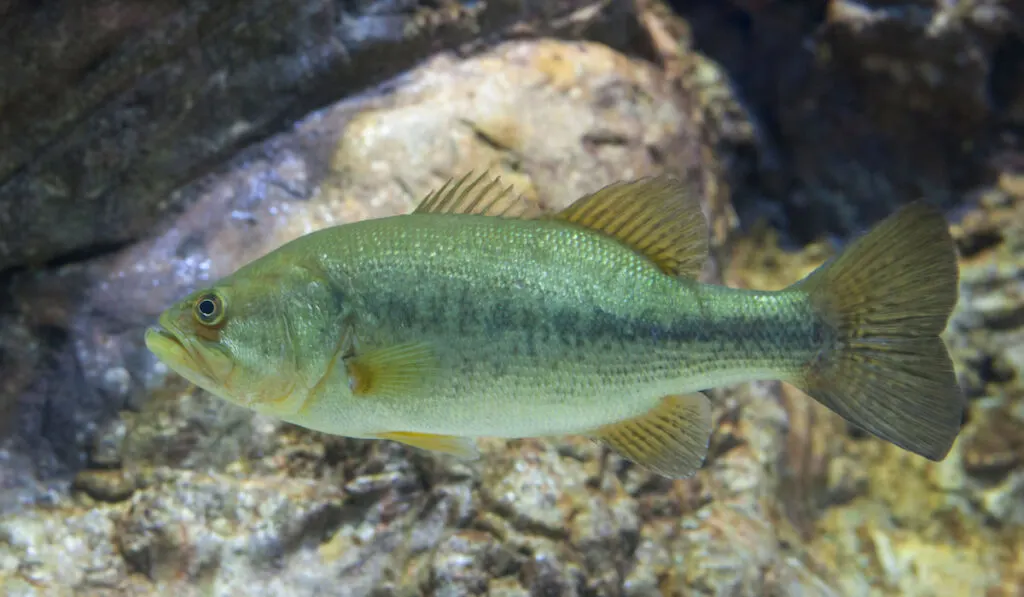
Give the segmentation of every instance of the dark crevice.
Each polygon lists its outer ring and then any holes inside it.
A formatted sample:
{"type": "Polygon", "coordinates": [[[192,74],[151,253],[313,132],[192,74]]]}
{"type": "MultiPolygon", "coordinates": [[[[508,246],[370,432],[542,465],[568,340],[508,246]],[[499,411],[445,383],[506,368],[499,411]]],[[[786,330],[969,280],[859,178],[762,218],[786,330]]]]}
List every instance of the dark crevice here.
{"type": "Polygon", "coordinates": [[[55,269],[74,264],[90,261],[116,253],[133,242],[131,241],[123,241],[121,242],[103,243],[85,247],[63,254],[46,262],[44,267],[47,269],[55,269]]]}
{"type": "Polygon", "coordinates": [[[36,264],[15,266],[4,270],[0,270],[0,288],[8,283],[18,274],[37,269],[59,269],[67,266],[79,264],[95,260],[118,252],[135,241],[124,241],[122,242],[102,243],[81,248],[59,255],[54,258],[36,264]]]}
{"type": "Polygon", "coordinates": [[[484,145],[500,153],[515,153],[513,149],[503,143],[500,139],[479,127],[475,122],[467,119],[460,119],[460,122],[467,127],[474,136],[484,145]]]}
{"type": "MultiPolygon", "coordinates": [[[[759,132],[753,158],[743,153],[744,147],[723,148],[732,161],[727,172],[732,202],[744,228],[766,219],[783,232],[781,244],[795,248],[828,235],[838,240],[859,234],[909,200],[924,198],[945,208],[955,204],[966,190],[987,181],[985,158],[991,132],[986,132],[986,111],[977,103],[971,68],[945,55],[916,19],[883,11],[867,30],[853,18],[827,20],[828,3],[813,0],[785,2],[738,2],[719,0],[668,0],[668,4],[689,24],[695,49],[721,67],[759,132]],[[863,63],[864,54],[878,53],[881,61],[919,60],[923,51],[936,52],[938,68],[964,80],[963,88],[930,89],[921,81],[893,81],[863,63]]],[[[1014,106],[1024,90],[1024,38],[1015,33],[998,40],[988,83],[992,107],[1007,119],[1020,118],[1014,106]]],[[[969,38],[963,43],[976,42],[978,51],[988,51],[981,40],[969,38]]],[[[949,33],[950,39],[958,41],[959,33],[949,33]]]]}
{"type": "Polygon", "coordinates": [[[867,439],[872,437],[867,431],[862,428],[851,423],[847,422],[847,430],[850,437],[856,440],[860,440],[867,439]]]}
{"type": "Polygon", "coordinates": [[[1024,38],[1011,34],[1006,37],[997,47],[993,55],[989,74],[988,85],[989,99],[995,112],[1003,112],[1012,107],[1013,103],[1024,92],[1024,38]]]}
{"type": "Polygon", "coordinates": [[[793,176],[791,151],[793,140],[787,138],[783,115],[796,90],[804,86],[814,67],[814,55],[807,45],[825,19],[825,7],[816,2],[764,3],[756,10],[743,8],[733,3],[716,0],[670,0],[669,5],[692,25],[694,49],[718,64],[728,76],[738,98],[750,113],[758,129],[762,142],[758,148],[739,148],[729,175],[733,204],[744,226],[766,218],[771,225],[790,232],[798,245],[812,240],[802,233],[812,228],[799,223],[812,221],[812,217],[791,200],[801,183],[793,176]]]}
{"type": "Polygon", "coordinates": [[[564,529],[557,529],[549,527],[537,521],[524,517],[514,510],[507,504],[500,502],[485,492],[481,494],[486,509],[504,520],[513,528],[522,533],[542,537],[557,542],[566,541],[569,532],[564,529]]]}

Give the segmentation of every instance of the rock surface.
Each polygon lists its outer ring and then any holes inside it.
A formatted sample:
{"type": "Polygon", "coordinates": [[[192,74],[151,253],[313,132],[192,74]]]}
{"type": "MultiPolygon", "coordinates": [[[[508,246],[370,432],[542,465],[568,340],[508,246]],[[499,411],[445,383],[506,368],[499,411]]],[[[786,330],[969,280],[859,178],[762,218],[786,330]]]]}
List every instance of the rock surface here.
{"type": "Polygon", "coordinates": [[[958,204],[963,194],[992,181],[994,156],[1021,149],[1016,135],[1024,121],[1024,4],[1011,0],[794,0],[673,0],[686,19],[677,35],[713,63],[701,62],[701,71],[724,73],[743,110],[723,112],[731,131],[720,140],[735,155],[739,181],[733,192],[734,207],[746,223],[766,216],[786,232],[787,247],[812,241],[824,232],[843,237],[859,231],[907,201],[923,198],[947,207],[958,204]]]}
{"type": "MultiPolygon", "coordinates": [[[[18,280],[10,322],[27,336],[55,327],[53,343],[30,353],[13,345],[8,349],[39,375],[19,377],[16,434],[7,444],[6,508],[47,500],[63,517],[88,516],[80,524],[52,525],[40,509],[10,519],[8,580],[14,592],[72,584],[84,591],[146,587],[175,587],[206,583],[217,594],[242,590],[272,562],[276,574],[263,585],[268,593],[334,587],[341,577],[356,595],[384,585],[415,595],[424,587],[477,586],[496,575],[492,571],[465,569],[466,550],[496,558],[495,565],[529,588],[583,587],[583,572],[604,574],[604,560],[592,557],[575,574],[563,569],[562,557],[581,552],[563,545],[563,525],[576,524],[575,541],[596,546],[618,525],[635,538],[638,524],[629,501],[612,508],[602,496],[623,491],[612,486],[597,492],[586,483],[600,474],[583,461],[598,458],[590,444],[578,458],[562,455],[552,446],[534,441],[513,459],[495,442],[485,470],[447,463],[389,444],[327,438],[261,418],[181,386],[141,345],[142,331],[167,304],[203,281],[218,277],[286,241],[325,225],[409,211],[428,190],[469,169],[488,169],[516,186],[525,198],[551,210],[615,180],[667,171],[700,184],[700,146],[680,98],[657,68],[597,45],[552,42],[512,43],[467,61],[441,54],[404,77],[391,93],[349,101],[310,116],[291,131],[243,153],[227,167],[182,190],[191,205],[159,235],[108,258],[18,280]],[[60,568],[35,543],[58,545],[88,526],[106,552],[82,549],[82,564],[60,568]],[[65,499],[60,471],[81,467],[65,499]],[[579,515],[573,499],[585,499],[593,513],[579,515]],[[49,291],[55,305],[31,300],[49,291]],[[565,505],[561,513],[546,509],[553,499],[565,505]],[[113,524],[96,525],[96,511],[113,524]],[[58,355],[49,371],[43,359],[58,355]],[[237,509],[265,508],[243,516],[237,509]],[[94,579],[82,569],[98,568],[94,579]]],[[[622,584],[611,576],[601,586],[622,584]]]]}
{"type": "MultiPolygon", "coordinates": [[[[947,70],[952,46],[991,61],[1002,52],[973,28],[992,6],[994,23],[1015,23],[1012,3],[938,3],[962,12],[932,11],[930,3],[867,3],[871,23],[932,23],[943,14],[960,18],[925,45],[885,46],[873,27],[848,27],[844,58],[823,71],[793,53],[798,32],[817,31],[827,38],[850,16],[813,14],[813,2],[680,2],[687,22],[659,3],[636,2],[646,61],[591,43],[517,40],[470,57],[439,53],[382,89],[324,108],[174,193],[179,210],[141,241],[112,254],[60,267],[12,275],[0,304],[0,405],[8,427],[0,451],[0,586],[10,595],[822,595],[1019,595],[1024,589],[1024,409],[1024,317],[1024,154],[1015,149],[1012,102],[999,103],[963,129],[924,126],[951,110],[973,114],[977,78],[965,77],[962,88],[935,87],[927,102],[900,103],[900,93],[926,87],[838,87],[832,102],[793,103],[795,93],[855,74],[881,48],[916,65],[926,56],[947,70]],[[713,222],[716,260],[706,276],[736,286],[780,288],[802,277],[837,249],[820,238],[828,230],[844,237],[911,196],[893,190],[868,202],[856,178],[865,174],[884,188],[941,188],[962,254],[962,297],[946,336],[972,404],[962,437],[945,463],[931,464],[860,434],[800,393],[775,382],[715,390],[715,431],[707,464],[692,480],[672,482],[651,475],[580,438],[480,442],[484,459],[467,464],[396,445],[325,436],[244,412],[182,384],[141,347],[141,332],[166,305],[191,289],[305,232],[335,223],[405,212],[447,177],[485,167],[549,210],[614,180],[667,171],[693,182],[713,222]],[[953,146],[967,138],[987,138],[962,165],[971,175],[952,176],[916,148],[953,146]],[[895,128],[882,144],[877,114],[899,115],[901,108],[923,137],[895,128]],[[727,48],[744,48],[761,73],[740,70],[727,48]],[[873,99],[871,119],[840,98],[873,99]],[[909,160],[899,164],[869,156],[877,146],[909,160]],[[797,252],[783,251],[812,232],[818,241],[797,252]],[[748,232],[737,236],[730,195],[748,232]],[[812,82],[789,89],[794,71],[812,82]],[[992,183],[969,185],[988,168],[992,183]],[[802,227],[798,217],[813,212],[821,217],[802,227]],[[846,147],[848,131],[861,135],[846,147]]],[[[929,29],[906,26],[898,34],[923,43],[929,29]]],[[[836,0],[833,13],[851,8],[836,0]]]]}
{"type": "Polygon", "coordinates": [[[281,129],[314,109],[399,75],[434,50],[471,49],[509,36],[550,35],[624,41],[630,34],[629,4],[596,0],[517,1],[323,0],[202,0],[193,2],[118,0],[84,3],[68,0],[43,3],[13,0],[0,5],[0,161],[0,270],[95,254],[138,238],[189,201],[172,190],[203,174],[244,146],[281,129]]]}
{"type": "MultiPolygon", "coordinates": [[[[980,189],[967,201],[951,228],[961,251],[961,297],[944,336],[971,404],[964,428],[949,457],[943,463],[929,463],[892,446],[846,431],[845,422],[787,387],[782,393],[788,429],[779,470],[780,510],[807,541],[802,548],[819,565],[829,566],[834,590],[843,595],[1017,595],[1024,589],[1024,536],[1021,523],[1024,422],[1024,369],[1018,357],[1024,331],[1024,318],[1016,317],[1024,302],[1024,169],[1007,168],[992,187],[980,189]]],[[[763,227],[740,241],[725,280],[731,284],[768,288],[785,286],[810,271],[835,251],[826,243],[817,243],[796,254],[780,252],[777,232],[763,227]]]]}

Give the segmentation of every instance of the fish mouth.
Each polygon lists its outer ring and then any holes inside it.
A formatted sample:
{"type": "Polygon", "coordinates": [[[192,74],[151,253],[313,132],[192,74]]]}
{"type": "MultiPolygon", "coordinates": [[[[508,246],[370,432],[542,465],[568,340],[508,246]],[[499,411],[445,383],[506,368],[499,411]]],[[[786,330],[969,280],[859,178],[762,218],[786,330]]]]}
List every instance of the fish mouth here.
{"type": "Polygon", "coordinates": [[[163,358],[164,355],[171,355],[180,356],[187,355],[188,351],[178,338],[173,334],[161,327],[148,327],[145,333],[145,342],[148,348],[159,357],[163,358]]]}
{"type": "Polygon", "coordinates": [[[144,338],[147,348],[170,368],[193,383],[205,388],[216,382],[217,378],[202,350],[178,334],[171,331],[164,325],[147,328],[144,338]]]}
{"type": "Polygon", "coordinates": [[[145,344],[150,351],[176,371],[183,365],[195,369],[196,361],[192,353],[178,337],[163,327],[149,327],[145,333],[145,344]]]}

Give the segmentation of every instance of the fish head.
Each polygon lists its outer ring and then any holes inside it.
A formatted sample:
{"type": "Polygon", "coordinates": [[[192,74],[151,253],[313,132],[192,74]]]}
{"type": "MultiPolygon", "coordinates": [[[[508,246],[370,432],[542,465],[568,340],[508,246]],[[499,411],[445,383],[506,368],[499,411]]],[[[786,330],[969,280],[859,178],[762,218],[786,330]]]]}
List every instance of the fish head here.
{"type": "Polygon", "coordinates": [[[148,329],[145,336],[146,346],[169,368],[197,386],[222,399],[265,414],[281,417],[297,412],[307,400],[310,390],[332,356],[328,351],[333,344],[322,337],[331,328],[323,323],[337,318],[331,309],[338,301],[324,301],[325,285],[309,278],[302,269],[262,272],[257,268],[239,271],[209,287],[195,291],[167,309],[159,316],[159,326],[148,329]]]}

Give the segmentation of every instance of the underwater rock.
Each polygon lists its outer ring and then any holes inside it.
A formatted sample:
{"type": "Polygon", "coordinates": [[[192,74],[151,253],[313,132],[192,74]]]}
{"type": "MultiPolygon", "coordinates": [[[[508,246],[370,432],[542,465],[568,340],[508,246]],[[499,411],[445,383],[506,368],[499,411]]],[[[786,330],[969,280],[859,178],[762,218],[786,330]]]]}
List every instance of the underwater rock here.
{"type": "MultiPolygon", "coordinates": [[[[1024,281],[1024,161],[1019,154],[1005,154],[997,162],[1003,165],[994,185],[973,190],[949,219],[961,254],[961,295],[944,337],[971,402],[963,433],[944,462],[931,463],[857,432],[838,417],[786,385],[781,387],[779,406],[784,412],[773,420],[783,429],[773,450],[761,452],[761,461],[772,467],[770,508],[778,537],[802,556],[801,563],[836,594],[883,595],[909,594],[962,595],[1017,595],[1024,587],[1024,534],[1020,533],[1024,519],[1024,370],[1016,356],[1023,342],[1024,320],[1015,317],[1024,281]]],[[[779,289],[799,279],[833,255],[838,248],[820,241],[794,253],[781,250],[780,232],[761,223],[735,240],[723,277],[729,285],[779,289]]],[[[745,439],[760,429],[762,438],[770,427],[764,422],[736,434],[745,439]]]]}
{"type": "Polygon", "coordinates": [[[951,208],[963,194],[992,181],[991,155],[1007,143],[1006,132],[1024,123],[1023,7],[1011,0],[905,0],[772,1],[666,0],[682,14],[675,38],[696,53],[692,69],[704,72],[724,99],[715,105],[733,107],[708,120],[726,126],[721,145],[732,154],[724,165],[733,171],[732,200],[744,224],[765,217],[783,231],[787,247],[806,244],[826,232],[842,238],[861,231],[902,204],[920,198],[951,208]]]}
{"type": "Polygon", "coordinates": [[[188,291],[303,233],[331,224],[407,212],[432,188],[469,169],[488,169],[549,210],[613,181],[667,171],[684,178],[701,177],[699,135],[684,109],[686,103],[656,67],[592,43],[510,42],[471,59],[441,53],[401,78],[390,91],[349,100],[310,116],[288,132],[244,151],[228,165],[179,191],[190,206],[153,237],[113,255],[50,272],[17,275],[10,289],[11,317],[29,331],[60,329],[34,357],[35,379],[20,381],[13,436],[5,442],[5,526],[0,533],[14,533],[27,519],[53,525],[47,533],[0,547],[0,583],[16,595],[62,584],[83,592],[111,590],[186,591],[194,585],[225,593],[303,594],[344,585],[351,594],[478,593],[494,582],[508,593],[616,594],[630,568],[642,524],[624,484],[657,496],[673,486],[610,457],[614,473],[606,471],[596,444],[568,437],[562,443],[482,441],[483,461],[462,464],[389,442],[369,442],[321,435],[261,417],[189,388],[142,347],[142,332],[163,308],[188,291]],[[96,530],[96,549],[58,571],[49,559],[34,563],[28,576],[20,562],[82,534],[79,521],[100,512],[115,523],[96,530]],[[103,558],[94,565],[102,583],[83,573],[88,557],[103,558]]]}
{"type": "Polygon", "coordinates": [[[162,220],[188,204],[190,197],[171,192],[203,174],[247,145],[279,131],[307,113],[402,73],[431,52],[447,49],[471,51],[511,36],[588,37],[622,45],[631,32],[630,3],[583,0],[525,2],[505,0],[428,2],[413,0],[246,0],[182,2],[125,0],[85,3],[66,0],[44,3],[14,0],[0,7],[0,178],[0,272],[12,267],[88,257],[138,238],[162,220]]]}
{"type": "MultiPolygon", "coordinates": [[[[715,232],[716,261],[705,275],[734,286],[781,289],[834,254],[823,227],[781,218],[782,230],[751,221],[752,198],[770,214],[772,204],[750,190],[769,183],[756,163],[776,148],[808,153],[803,135],[781,140],[763,132],[765,108],[744,96],[727,59],[718,64],[687,46],[714,33],[680,19],[663,4],[637,1],[642,27],[661,68],[595,44],[540,41],[507,43],[472,57],[441,53],[381,89],[313,113],[286,132],[250,147],[176,194],[181,209],[135,245],[96,259],[10,277],[0,302],[0,383],[8,425],[0,453],[0,588],[5,594],[420,595],[750,595],[1019,595],[1024,587],[1024,472],[1019,421],[1024,420],[1020,304],[1024,183],[1013,151],[991,162],[999,181],[964,195],[950,217],[961,253],[962,297],[945,338],[972,402],[963,435],[945,462],[933,464],[862,434],[791,387],[771,381],[712,391],[715,427],[707,463],[692,479],[661,479],[582,437],[480,441],[481,460],[463,462],[396,444],[326,436],[253,414],[188,387],[144,350],[140,334],[162,309],[186,292],[301,234],[332,224],[406,212],[430,189],[469,169],[490,169],[547,210],[614,180],[667,171],[696,183],[715,232]],[[730,188],[751,230],[737,237],[730,188]],[[781,249],[812,231],[817,242],[796,253],[781,249]]],[[[793,206],[843,214],[840,236],[892,208],[894,193],[862,212],[800,194],[793,206]]],[[[756,17],[778,9],[800,16],[811,3],[736,0],[727,4],[756,17]]],[[[765,55],[776,69],[807,67],[783,53],[765,55]]],[[[945,173],[929,182],[960,196],[945,173]]],[[[898,113],[897,95],[882,95],[878,105],[898,113]]],[[[854,147],[845,166],[857,171],[862,154],[854,147]]],[[[952,132],[942,129],[928,133],[950,144],[952,132]]],[[[846,113],[820,112],[826,125],[846,113]]],[[[733,29],[718,23],[723,44],[733,29]]]]}
{"type": "Polygon", "coordinates": [[[961,250],[961,296],[944,337],[971,401],[963,432],[948,458],[940,463],[928,463],[874,440],[846,439],[840,453],[855,464],[863,487],[854,500],[823,512],[811,549],[840,564],[841,586],[849,593],[866,591],[868,586],[885,587],[889,594],[1014,595],[1024,590],[1024,536],[1021,532],[1024,516],[1024,366],[1012,356],[1024,341],[1024,319],[1006,318],[1003,305],[1020,305],[1024,283],[1024,189],[1017,169],[1005,167],[994,186],[979,189],[968,198],[951,229],[961,250]],[[860,558],[868,567],[852,564],[860,558]]]}
{"type": "MultiPolygon", "coordinates": [[[[142,345],[142,335],[161,310],[191,290],[300,235],[331,224],[410,211],[427,192],[470,169],[487,169],[515,186],[527,199],[554,209],[614,181],[668,170],[682,177],[696,176],[697,143],[678,99],[655,68],[597,45],[548,42],[510,44],[467,61],[443,53],[409,74],[388,94],[355,99],[315,114],[285,133],[241,153],[229,166],[179,191],[191,206],[152,239],[110,256],[47,273],[18,276],[11,290],[11,321],[28,330],[57,330],[30,363],[36,378],[23,380],[19,369],[8,378],[18,380],[12,453],[30,453],[40,477],[50,478],[62,468],[73,470],[89,461],[115,463],[118,449],[129,449],[136,460],[171,466],[206,466],[272,450],[273,427],[254,427],[248,413],[196,391],[180,395],[181,387],[164,387],[167,370],[142,345]],[[118,428],[106,422],[120,410],[135,410],[146,398],[154,411],[150,417],[135,417],[127,437],[117,440],[118,428]],[[56,316],[40,312],[36,297],[54,295],[56,316]],[[116,437],[92,439],[97,431],[116,437]],[[124,440],[131,448],[115,447],[124,440]]],[[[27,358],[13,345],[11,366],[27,358]]]]}

